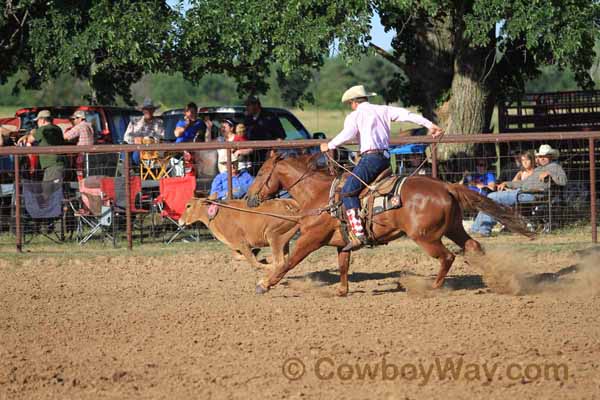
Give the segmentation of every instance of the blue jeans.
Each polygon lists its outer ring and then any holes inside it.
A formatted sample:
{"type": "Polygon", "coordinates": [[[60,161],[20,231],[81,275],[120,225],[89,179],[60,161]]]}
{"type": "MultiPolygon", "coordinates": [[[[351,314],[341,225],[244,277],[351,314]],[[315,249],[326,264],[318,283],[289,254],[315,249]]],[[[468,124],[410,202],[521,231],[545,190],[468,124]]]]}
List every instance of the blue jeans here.
{"type": "MultiPolygon", "coordinates": [[[[371,183],[379,174],[390,166],[389,159],[380,153],[371,153],[362,156],[358,164],[353,170],[352,172],[366,182],[371,183]]],[[[342,194],[351,193],[355,193],[355,195],[350,197],[344,197],[341,199],[346,210],[360,208],[360,203],[358,197],[359,192],[364,186],[355,176],[350,175],[347,179],[342,189],[342,194]]]]}
{"type": "MultiPolygon", "coordinates": [[[[512,206],[516,203],[518,194],[520,201],[534,201],[534,196],[527,193],[522,193],[519,195],[520,190],[507,190],[503,191],[493,192],[488,195],[488,198],[500,204],[507,206],[512,206]]],[[[482,212],[479,212],[471,228],[472,232],[487,236],[491,234],[492,229],[497,221],[489,215],[482,212]]]]}

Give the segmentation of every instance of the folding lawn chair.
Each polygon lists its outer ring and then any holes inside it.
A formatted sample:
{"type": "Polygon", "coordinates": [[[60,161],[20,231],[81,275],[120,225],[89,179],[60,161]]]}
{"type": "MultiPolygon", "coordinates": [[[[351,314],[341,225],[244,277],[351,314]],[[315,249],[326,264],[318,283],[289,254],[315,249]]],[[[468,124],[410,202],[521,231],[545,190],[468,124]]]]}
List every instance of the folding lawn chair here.
{"type": "Polygon", "coordinates": [[[97,176],[91,176],[79,181],[79,187],[80,197],[78,203],[70,202],[71,207],[77,220],[77,240],[80,245],[87,243],[92,237],[98,233],[102,234],[103,240],[109,239],[114,242],[112,231],[112,222],[113,218],[111,208],[103,199],[101,185],[101,180],[105,177],[97,176]]]}
{"type": "Polygon", "coordinates": [[[35,234],[40,234],[57,243],[65,241],[66,221],[66,210],[64,206],[63,182],[42,181],[24,181],[22,186],[23,191],[22,201],[24,212],[21,217],[22,225],[23,242],[27,243],[30,242],[35,234]],[[60,229],[56,228],[55,223],[59,223],[60,229]]]}
{"type": "MultiPolygon", "coordinates": [[[[169,244],[182,233],[188,231],[188,227],[179,225],[179,219],[185,210],[187,204],[194,195],[196,187],[196,180],[195,176],[186,176],[182,177],[166,178],[160,180],[159,186],[160,192],[159,196],[154,201],[154,203],[163,218],[169,225],[173,225],[177,229],[167,240],[165,236],[165,242],[169,244]]],[[[198,231],[193,239],[199,240],[198,231]]]]}

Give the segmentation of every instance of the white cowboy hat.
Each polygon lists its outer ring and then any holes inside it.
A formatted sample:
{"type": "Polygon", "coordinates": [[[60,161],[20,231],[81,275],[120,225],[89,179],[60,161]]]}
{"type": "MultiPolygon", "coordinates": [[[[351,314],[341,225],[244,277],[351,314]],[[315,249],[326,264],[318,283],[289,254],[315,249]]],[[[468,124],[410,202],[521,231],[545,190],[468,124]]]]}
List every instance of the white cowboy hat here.
{"type": "Polygon", "coordinates": [[[358,85],[352,87],[345,91],[342,97],[341,102],[344,103],[357,98],[368,97],[376,96],[378,94],[374,93],[367,93],[363,85],[358,85]]]}
{"type": "Polygon", "coordinates": [[[560,153],[558,149],[553,149],[550,145],[546,144],[544,144],[539,147],[539,151],[535,151],[535,156],[548,156],[556,158],[558,157],[560,153]]]}

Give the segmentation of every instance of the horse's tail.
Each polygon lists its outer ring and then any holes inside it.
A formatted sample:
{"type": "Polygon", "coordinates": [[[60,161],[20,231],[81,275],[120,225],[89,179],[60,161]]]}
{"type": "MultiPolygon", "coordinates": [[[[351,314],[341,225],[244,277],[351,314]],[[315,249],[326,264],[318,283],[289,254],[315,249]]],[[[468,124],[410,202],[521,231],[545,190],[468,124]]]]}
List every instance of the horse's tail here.
{"type": "Polygon", "coordinates": [[[460,184],[447,183],[447,187],[452,196],[457,199],[462,208],[480,211],[490,215],[496,219],[510,230],[528,237],[533,237],[536,235],[527,228],[525,219],[511,208],[495,202],[475,192],[460,184]]]}

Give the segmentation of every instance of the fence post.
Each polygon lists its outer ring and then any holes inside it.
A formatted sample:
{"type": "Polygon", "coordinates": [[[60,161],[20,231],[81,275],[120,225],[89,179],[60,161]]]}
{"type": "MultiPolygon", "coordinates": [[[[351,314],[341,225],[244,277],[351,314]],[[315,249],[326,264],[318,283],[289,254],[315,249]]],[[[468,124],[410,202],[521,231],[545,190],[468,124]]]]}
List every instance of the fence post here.
{"type": "Polygon", "coordinates": [[[22,253],[22,243],[21,210],[21,204],[20,181],[20,156],[17,154],[13,156],[14,158],[14,170],[15,176],[14,185],[15,207],[15,224],[16,244],[16,248],[17,252],[22,253]]]}
{"type": "Polygon", "coordinates": [[[232,175],[232,151],[230,147],[228,150],[227,148],[227,169],[228,177],[227,175],[228,192],[227,196],[228,200],[229,200],[233,199],[232,188],[233,190],[232,175]]]}
{"type": "Polygon", "coordinates": [[[130,156],[129,152],[125,151],[124,156],[124,173],[125,197],[126,199],[125,204],[126,226],[127,244],[128,250],[132,250],[132,243],[133,245],[132,236],[131,209],[130,176],[130,156]]]}
{"type": "Polygon", "coordinates": [[[596,207],[597,207],[596,200],[596,171],[595,148],[595,142],[594,138],[589,138],[589,155],[590,177],[590,203],[591,215],[592,235],[592,239],[593,243],[597,243],[597,234],[596,207]]]}
{"type": "Polygon", "coordinates": [[[437,151],[437,147],[436,143],[432,143],[431,148],[432,168],[432,177],[437,178],[438,174],[437,151]]]}

